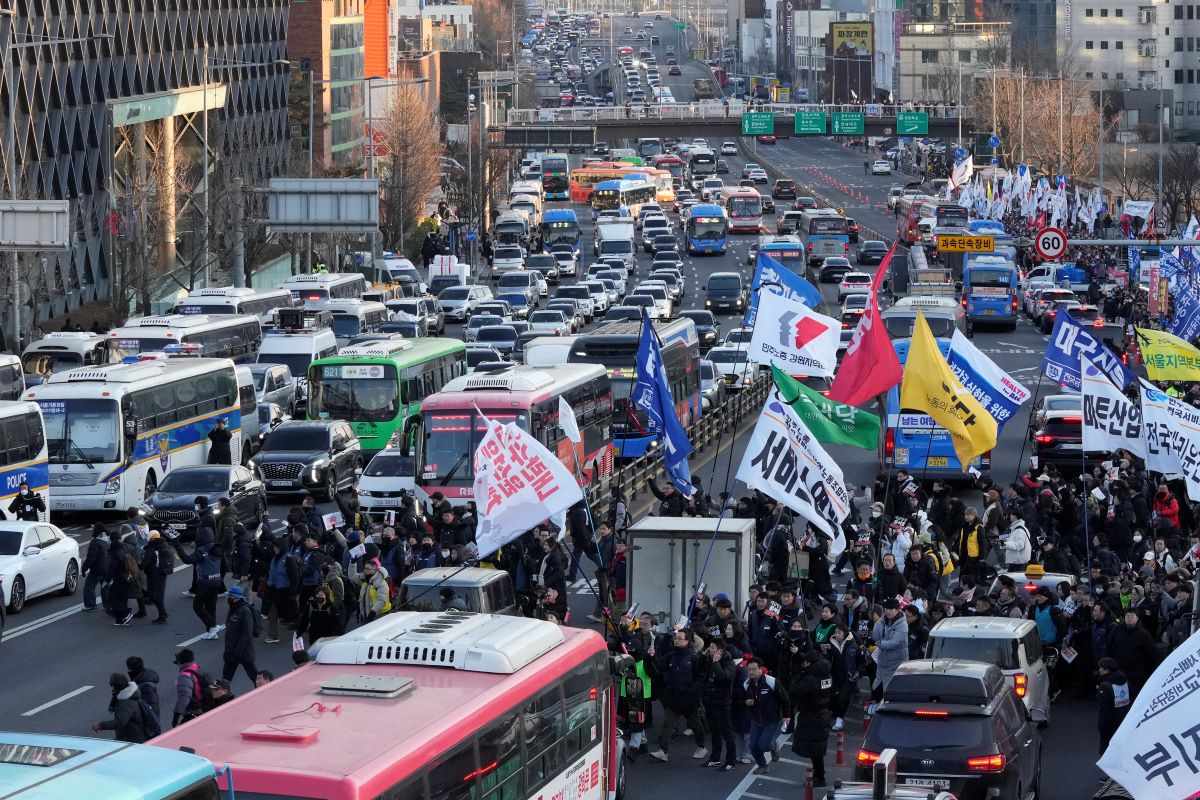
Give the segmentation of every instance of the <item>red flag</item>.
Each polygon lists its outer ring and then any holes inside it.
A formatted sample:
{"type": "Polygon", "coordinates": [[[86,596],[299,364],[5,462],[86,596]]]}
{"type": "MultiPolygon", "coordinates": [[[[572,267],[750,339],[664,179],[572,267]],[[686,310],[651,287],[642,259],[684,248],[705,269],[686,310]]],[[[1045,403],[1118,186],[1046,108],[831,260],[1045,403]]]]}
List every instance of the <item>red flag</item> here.
{"type": "Polygon", "coordinates": [[[858,406],[899,384],[902,378],[902,368],[881,318],[878,302],[878,292],[883,277],[888,270],[896,247],[895,242],[881,263],[874,277],[870,299],[865,313],[861,316],[840,367],[835,375],[829,394],[829,399],[854,406],[858,406]]]}

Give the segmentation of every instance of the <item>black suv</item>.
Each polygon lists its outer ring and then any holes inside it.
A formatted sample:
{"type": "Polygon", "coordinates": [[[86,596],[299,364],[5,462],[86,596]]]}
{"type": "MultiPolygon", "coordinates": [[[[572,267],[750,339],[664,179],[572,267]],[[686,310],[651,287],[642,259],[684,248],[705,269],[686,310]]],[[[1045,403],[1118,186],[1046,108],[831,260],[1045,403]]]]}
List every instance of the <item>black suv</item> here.
{"type": "Polygon", "coordinates": [[[214,509],[219,498],[229,498],[239,521],[248,529],[254,529],[265,519],[267,511],[267,497],[264,485],[250,470],[240,466],[214,465],[179,466],[168,472],[147,500],[147,521],[152,528],[163,530],[171,529],[186,536],[194,534],[198,516],[194,506],[197,497],[205,496],[214,509]]]}
{"type": "Polygon", "coordinates": [[[779,200],[788,199],[795,200],[797,197],[797,186],[795,181],[791,179],[777,179],[774,183],[771,194],[773,198],[779,200]]]}
{"type": "Polygon", "coordinates": [[[364,461],[360,443],[349,424],[343,421],[306,421],[292,420],[279,425],[267,438],[259,452],[251,460],[251,464],[265,485],[268,494],[307,491],[319,493],[331,501],[340,489],[353,486],[364,461]]]}
{"type": "Polygon", "coordinates": [[[1078,412],[1048,414],[1042,427],[1033,433],[1034,447],[1034,454],[1038,459],[1038,465],[1056,464],[1062,469],[1072,473],[1080,471],[1086,461],[1089,470],[1093,464],[1099,464],[1107,455],[1102,452],[1082,452],[1082,414],[1078,412]]]}
{"type": "Polygon", "coordinates": [[[857,780],[870,780],[873,763],[886,748],[897,751],[897,775],[900,785],[952,792],[960,800],[1024,800],[1039,797],[1041,742],[1037,724],[996,665],[951,659],[909,660],[900,666],[887,686],[857,756],[857,780]]]}
{"type": "Polygon", "coordinates": [[[705,302],[704,309],[716,313],[741,313],[745,311],[747,300],[747,293],[741,275],[735,272],[716,272],[709,276],[705,289],[705,302]]]}

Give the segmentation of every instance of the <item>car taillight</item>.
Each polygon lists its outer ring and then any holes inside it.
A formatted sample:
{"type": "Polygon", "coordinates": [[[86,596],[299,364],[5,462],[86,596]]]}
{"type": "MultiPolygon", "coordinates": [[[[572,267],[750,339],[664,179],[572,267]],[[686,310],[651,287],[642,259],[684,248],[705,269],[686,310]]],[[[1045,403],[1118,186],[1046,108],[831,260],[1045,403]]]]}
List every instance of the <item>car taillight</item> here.
{"type": "Polygon", "coordinates": [[[1014,677],[1014,689],[1017,696],[1023,698],[1026,696],[1028,688],[1028,677],[1023,673],[1017,673],[1014,677]]]}
{"type": "Polygon", "coordinates": [[[1102,318],[1096,318],[1093,322],[1093,327],[1099,328],[1104,326],[1104,322],[1102,318]]]}
{"type": "Polygon", "coordinates": [[[967,297],[965,294],[961,299],[961,304],[964,309],[967,307],[967,297]]]}
{"type": "Polygon", "coordinates": [[[1012,301],[1012,308],[1015,312],[1018,306],[1018,302],[1017,298],[1014,297],[1012,301]]]}
{"type": "Polygon", "coordinates": [[[937,710],[919,709],[914,712],[916,716],[927,717],[945,717],[949,716],[949,712],[944,710],[937,710]]]}
{"type": "Polygon", "coordinates": [[[1005,764],[1005,756],[1001,754],[995,755],[967,758],[968,770],[975,772],[998,772],[1003,771],[1005,764]]]}
{"type": "Polygon", "coordinates": [[[1049,444],[1055,441],[1055,437],[1052,435],[1042,434],[1035,436],[1035,441],[1040,444],[1049,444]]]}
{"type": "Polygon", "coordinates": [[[861,766],[872,766],[878,759],[881,754],[863,749],[859,749],[857,756],[857,763],[861,766]]]}
{"type": "Polygon", "coordinates": [[[808,245],[809,252],[810,250],[811,252],[813,248],[813,244],[810,242],[808,245]]]}
{"type": "Polygon", "coordinates": [[[895,448],[895,430],[890,428],[886,430],[884,448],[885,458],[889,459],[893,457],[895,448]]]}
{"type": "Polygon", "coordinates": [[[848,253],[848,243],[844,243],[844,252],[848,253]]]}

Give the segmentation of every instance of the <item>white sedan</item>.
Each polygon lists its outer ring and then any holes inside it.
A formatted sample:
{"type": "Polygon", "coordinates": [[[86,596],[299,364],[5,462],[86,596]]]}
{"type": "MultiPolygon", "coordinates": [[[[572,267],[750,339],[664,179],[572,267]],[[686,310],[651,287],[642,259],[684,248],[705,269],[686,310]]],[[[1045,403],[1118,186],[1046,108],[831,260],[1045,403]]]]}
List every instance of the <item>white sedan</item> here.
{"type": "Polygon", "coordinates": [[[565,313],[559,310],[549,309],[532,312],[529,319],[530,330],[556,336],[567,335],[572,332],[572,326],[565,313]]]}
{"type": "Polygon", "coordinates": [[[848,295],[857,294],[870,294],[873,277],[867,273],[851,271],[845,274],[838,287],[838,296],[839,302],[848,295]]]}
{"type": "Polygon", "coordinates": [[[871,175],[890,175],[892,171],[891,163],[886,160],[875,160],[871,165],[871,175]]]}
{"type": "Polygon", "coordinates": [[[738,155],[738,150],[737,145],[733,142],[727,141],[720,146],[720,155],[738,155]]]}
{"type": "Polygon", "coordinates": [[[19,613],[29,599],[56,591],[66,595],[74,594],[78,586],[80,574],[79,546],[74,539],[65,535],[61,529],[51,523],[19,521],[2,521],[0,525],[0,597],[11,613],[19,613]]]}

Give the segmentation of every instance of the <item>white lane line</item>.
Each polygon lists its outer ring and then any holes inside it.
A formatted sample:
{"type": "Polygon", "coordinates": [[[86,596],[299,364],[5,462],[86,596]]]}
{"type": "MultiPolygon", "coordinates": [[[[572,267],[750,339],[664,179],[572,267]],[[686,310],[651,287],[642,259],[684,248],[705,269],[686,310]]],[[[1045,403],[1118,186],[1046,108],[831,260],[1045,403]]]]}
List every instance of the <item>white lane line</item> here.
{"type": "Polygon", "coordinates": [[[85,685],[68,693],[23,713],[22,717],[31,717],[45,710],[95,688],[91,685],[85,685]]]}
{"type": "Polygon", "coordinates": [[[203,639],[206,634],[203,633],[192,638],[177,644],[176,649],[180,648],[187,647],[203,639]]]}
{"type": "Polygon", "coordinates": [[[8,640],[18,637],[66,618],[83,610],[83,605],[80,603],[12,629],[5,632],[3,639],[8,640]]]}
{"type": "MultiPolygon", "coordinates": [[[[749,798],[752,800],[780,800],[780,798],[776,798],[772,796],[767,796],[749,792],[746,792],[740,795],[741,798],[749,798]]],[[[757,776],[761,778],[765,776],[757,776]]]]}

